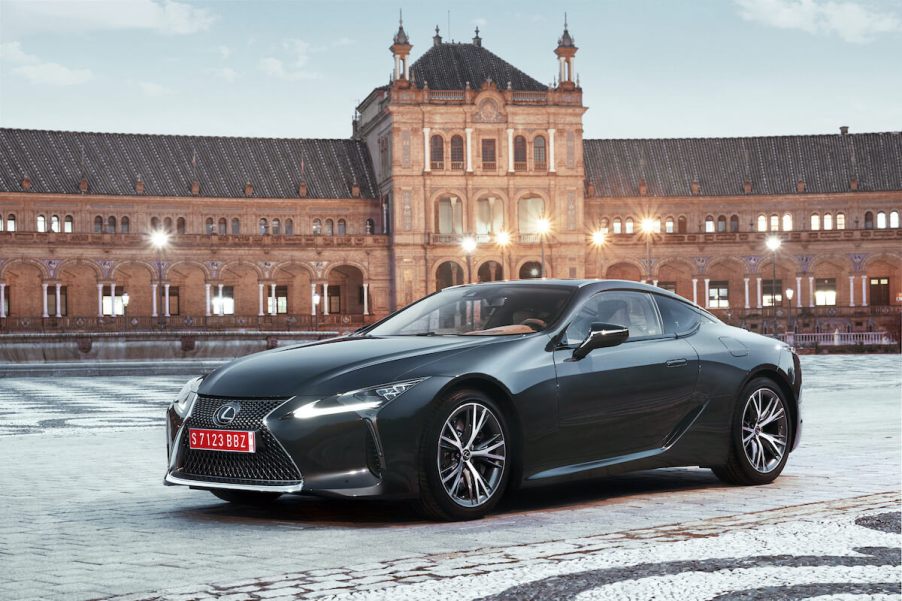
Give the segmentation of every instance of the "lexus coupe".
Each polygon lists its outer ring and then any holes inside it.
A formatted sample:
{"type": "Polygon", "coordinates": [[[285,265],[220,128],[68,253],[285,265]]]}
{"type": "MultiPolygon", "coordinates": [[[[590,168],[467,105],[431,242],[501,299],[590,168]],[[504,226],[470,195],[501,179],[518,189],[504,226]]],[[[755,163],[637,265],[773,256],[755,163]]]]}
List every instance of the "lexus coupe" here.
{"type": "Polygon", "coordinates": [[[727,325],[706,311],[659,287],[624,281],[529,280],[458,286],[441,290],[351,335],[248,355],[187,383],[167,411],[168,465],[165,483],[206,490],[230,502],[259,504],[285,494],[416,499],[424,513],[438,519],[473,519],[488,513],[507,490],[658,467],[708,466],[723,482],[758,486],[777,479],[801,436],[801,375],[798,356],[782,342],[727,325]]]}

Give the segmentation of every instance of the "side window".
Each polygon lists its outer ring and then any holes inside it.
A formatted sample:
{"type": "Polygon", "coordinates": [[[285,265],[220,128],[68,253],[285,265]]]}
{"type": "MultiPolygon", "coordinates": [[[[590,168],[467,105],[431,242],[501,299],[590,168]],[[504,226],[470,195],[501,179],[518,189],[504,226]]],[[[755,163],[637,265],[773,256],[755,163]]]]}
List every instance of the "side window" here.
{"type": "Polygon", "coordinates": [[[655,299],[658,305],[663,323],[664,333],[669,336],[676,335],[682,335],[693,331],[698,325],[702,319],[702,316],[688,304],[673,298],[667,297],[660,295],[655,295],[655,299]]]}
{"type": "Polygon", "coordinates": [[[598,322],[627,327],[630,332],[630,340],[648,337],[662,336],[662,330],[654,303],[649,294],[640,292],[626,291],[608,291],[599,293],[587,300],[568,327],[566,335],[566,341],[568,345],[580,344],[589,333],[592,323],[598,322]]]}

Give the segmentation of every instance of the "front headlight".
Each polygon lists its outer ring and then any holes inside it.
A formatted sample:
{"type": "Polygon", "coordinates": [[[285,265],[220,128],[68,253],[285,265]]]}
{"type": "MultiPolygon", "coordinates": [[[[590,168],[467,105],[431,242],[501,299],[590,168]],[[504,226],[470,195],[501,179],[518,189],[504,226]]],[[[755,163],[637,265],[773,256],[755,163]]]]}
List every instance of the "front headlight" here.
{"type": "Polygon", "coordinates": [[[387,403],[392,401],[427,378],[418,378],[361,389],[336,395],[308,403],[300,407],[293,412],[294,418],[305,419],[348,412],[367,412],[377,410],[387,403]]]}
{"type": "Polygon", "coordinates": [[[197,391],[201,382],[204,377],[197,377],[188,381],[181,389],[172,405],[178,415],[183,418],[187,416],[193,404],[197,397],[197,391]]]}

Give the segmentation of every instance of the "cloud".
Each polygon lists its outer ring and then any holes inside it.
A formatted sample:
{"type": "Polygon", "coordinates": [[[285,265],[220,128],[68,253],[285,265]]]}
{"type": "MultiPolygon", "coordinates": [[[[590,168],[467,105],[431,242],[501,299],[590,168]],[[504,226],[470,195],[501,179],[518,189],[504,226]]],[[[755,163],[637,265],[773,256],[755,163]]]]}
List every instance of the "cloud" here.
{"type": "Polygon", "coordinates": [[[26,53],[22,48],[19,42],[0,43],[0,61],[15,65],[12,71],[33,83],[62,86],[78,85],[93,79],[93,74],[90,69],[74,69],[52,62],[42,60],[37,56],[26,53]]]}
{"type": "Polygon", "coordinates": [[[217,77],[229,83],[232,83],[236,81],[239,75],[237,71],[229,67],[224,67],[220,68],[212,69],[211,73],[217,77]]]}
{"type": "Polygon", "coordinates": [[[282,46],[287,58],[279,58],[271,56],[260,59],[258,66],[260,70],[268,76],[289,81],[294,81],[319,78],[319,74],[306,69],[309,59],[309,55],[312,51],[309,43],[299,39],[288,39],[283,41],[282,46]]]}
{"type": "Polygon", "coordinates": [[[228,59],[232,55],[232,51],[229,47],[224,45],[217,46],[217,51],[220,55],[222,59],[228,59]]]}
{"type": "Polygon", "coordinates": [[[11,29],[22,32],[31,30],[75,32],[121,30],[149,30],[159,33],[177,35],[192,34],[210,29],[217,17],[207,8],[198,8],[187,3],[173,0],[54,0],[40,1],[4,0],[4,7],[11,29]]]}
{"type": "Polygon", "coordinates": [[[136,83],[138,86],[145,95],[151,97],[161,97],[174,94],[173,90],[160,84],[146,81],[136,83]]]}
{"type": "Polygon", "coordinates": [[[902,17],[889,12],[882,12],[869,8],[862,3],[853,1],[813,0],[736,0],[740,15],[743,19],[782,29],[794,29],[812,34],[837,35],[849,43],[868,43],[880,34],[898,32],[902,32],[902,17]]]}

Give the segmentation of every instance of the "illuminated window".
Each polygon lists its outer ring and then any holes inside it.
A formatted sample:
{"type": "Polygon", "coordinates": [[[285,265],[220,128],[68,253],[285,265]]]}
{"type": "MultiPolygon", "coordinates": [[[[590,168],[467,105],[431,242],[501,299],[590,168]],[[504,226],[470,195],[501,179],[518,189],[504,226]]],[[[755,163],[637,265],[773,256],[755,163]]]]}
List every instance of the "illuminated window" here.
{"type": "Polygon", "coordinates": [[[213,289],[216,291],[215,295],[211,298],[212,314],[217,315],[221,313],[225,315],[231,315],[235,313],[234,292],[234,286],[223,286],[221,296],[218,287],[213,289]]]}
{"type": "Polygon", "coordinates": [[[823,230],[833,230],[833,216],[829,213],[825,213],[823,216],[823,230]]]}
{"type": "Polygon", "coordinates": [[[665,221],[665,233],[674,233],[674,221],[672,217],[668,217],[665,221]]]}
{"type": "Polygon", "coordinates": [[[757,228],[756,228],[758,232],[765,232],[767,229],[767,219],[764,214],[760,214],[757,219],[757,228]]]}
{"type": "Polygon", "coordinates": [[[882,211],[878,211],[877,216],[876,225],[877,229],[886,229],[887,225],[886,213],[882,211]]]}
{"type": "Polygon", "coordinates": [[[628,217],[625,222],[625,233],[628,234],[633,234],[634,232],[634,222],[632,218],[628,217]]]}
{"type": "Polygon", "coordinates": [[[810,216],[810,230],[815,231],[820,230],[820,214],[815,213],[810,216]]]}
{"type": "Polygon", "coordinates": [[[836,278],[819,278],[815,280],[815,306],[832,306],[836,305],[836,278]]]}
{"type": "Polygon", "coordinates": [[[792,231],[793,227],[793,221],[791,213],[784,213],[782,220],[782,227],[783,231],[792,231]]]}
{"type": "Polygon", "coordinates": [[[836,213],[836,230],[845,230],[845,217],[844,213],[836,213]]]}
{"type": "Polygon", "coordinates": [[[613,233],[616,234],[621,234],[622,232],[622,223],[621,219],[618,217],[613,220],[613,233]]]}
{"type": "Polygon", "coordinates": [[[74,230],[74,221],[72,215],[67,215],[64,220],[63,229],[64,233],[72,233],[74,230]]]}
{"type": "Polygon", "coordinates": [[[38,215],[36,221],[36,231],[41,232],[47,232],[46,225],[46,219],[44,215],[38,215]]]}

